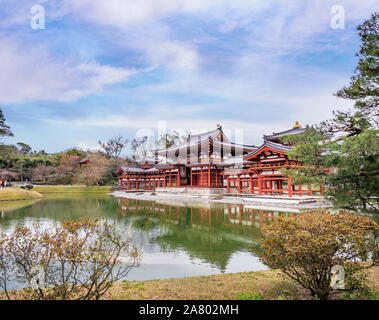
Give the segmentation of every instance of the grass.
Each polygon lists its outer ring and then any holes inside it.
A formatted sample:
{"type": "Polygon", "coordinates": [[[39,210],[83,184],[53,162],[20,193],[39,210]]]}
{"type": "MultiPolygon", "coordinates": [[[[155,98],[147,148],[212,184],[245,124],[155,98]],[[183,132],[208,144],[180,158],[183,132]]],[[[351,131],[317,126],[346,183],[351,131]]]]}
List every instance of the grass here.
{"type": "Polygon", "coordinates": [[[307,291],[296,284],[291,280],[284,278],[279,271],[270,270],[266,271],[249,272],[182,278],[142,281],[134,281],[115,283],[105,297],[105,299],[126,300],[139,300],[143,299],[150,300],[247,300],[263,300],[296,299],[307,300],[312,298],[307,291]],[[278,290],[283,287],[288,289],[284,292],[278,290]]]}
{"type": "Polygon", "coordinates": [[[238,295],[238,299],[241,300],[262,300],[262,295],[259,293],[251,293],[253,294],[247,293],[242,293],[238,295]]]}
{"type": "Polygon", "coordinates": [[[43,194],[44,193],[108,193],[112,191],[112,187],[106,186],[87,186],[89,187],[83,186],[36,186],[32,189],[38,192],[43,194]]]}
{"type": "MultiPolygon", "coordinates": [[[[307,290],[303,288],[292,280],[284,276],[280,271],[274,270],[250,272],[194,277],[143,281],[124,281],[119,283],[115,283],[107,294],[103,299],[128,300],[139,300],[143,299],[150,300],[249,300],[309,300],[313,299],[307,290]]],[[[369,280],[375,289],[369,298],[374,299],[378,297],[378,291],[379,281],[378,277],[379,271],[379,265],[369,269],[369,280]]],[[[331,299],[356,299],[358,297],[342,295],[331,296],[331,299]]]]}
{"type": "Polygon", "coordinates": [[[42,196],[39,192],[20,189],[21,188],[6,188],[4,189],[0,189],[0,201],[7,201],[22,200],[37,199],[42,198],[42,196]]]}
{"type": "MultiPolygon", "coordinates": [[[[302,288],[296,283],[283,275],[280,271],[274,270],[249,272],[192,277],[142,281],[124,281],[113,284],[111,288],[102,299],[125,300],[309,300],[313,299],[307,290],[302,288]]],[[[369,269],[369,276],[370,284],[374,286],[369,296],[362,297],[364,299],[378,299],[378,283],[379,265],[369,269]]],[[[331,299],[363,299],[353,295],[339,294],[331,297],[331,299]]],[[[5,295],[0,292],[0,300],[5,299],[5,295]]]]}

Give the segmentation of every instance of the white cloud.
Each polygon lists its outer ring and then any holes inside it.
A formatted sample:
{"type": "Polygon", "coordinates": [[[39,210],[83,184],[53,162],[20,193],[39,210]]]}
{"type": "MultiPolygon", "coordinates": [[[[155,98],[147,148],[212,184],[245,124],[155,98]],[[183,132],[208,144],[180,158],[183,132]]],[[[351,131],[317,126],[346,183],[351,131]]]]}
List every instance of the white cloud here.
{"type": "Polygon", "coordinates": [[[270,1],[250,0],[221,0],[217,1],[209,0],[137,0],[109,0],[105,1],[81,0],[71,0],[66,3],[65,10],[73,12],[82,19],[99,26],[115,28],[118,32],[117,43],[141,51],[148,62],[155,66],[161,66],[176,69],[196,70],[201,59],[196,43],[198,39],[193,38],[182,40],[176,39],[175,21],[169,21],[173,16],[188,15],[209,21],[217,20],[223,33],[229,31],[248,22],[251,11],[256,12],[271,5],[270,1]],[[241,24],[240,19],[246,22],[241,24]]]}
{"type": "MultiPolygon", "coordinates": [[[[71,14],[79,23],[91,23],[96,31],[104,28],[104,34],[117,45],[133,49],[141,54],[143,62],[151,68],[167,69],[175,75],[171,80],[152,85],[142,85],[132,91],[144,99],[154,99],[156,93],[175,94],[192,94],[216,97],[242,109],[251,109],[255,112],[267,112],[267,104],[277,104],[277,109],[288,108],[282,119],[289,119],[298,112],[304,119],[316,121],[329,112],[335,101],[332,93],[348,80],[349,75],[337,75],[335,71],[322,66],[311,67],[312,63],[297,65],[296,59],[289,61],[281,60],[282,56],[295,57],[302,54],[330,50],[338,51],[350,42],[335,36],[338,32],[330,30],[330,2],[321,1],[239,0],[138,0],[68,0],[63,3],[46,0],[42,3],[51,8],[47,13],[51,19],[71,14]],[[175,18],[187,15],[206,23],[214,29],[227,34],[242,27],[248,32],[236,41],[227,43],[204,30],[203,34],[178,37],[175,18]],[[199,49],[204,42],[212,48],[215,43],[219,52],[213,56],[199,49]],[[310,116],[314,105],[318,103],[318,114],[314,117],[310,116]],[[210,63],[215,63],[214,71],[209,68],[210,63]],[[237,46],[243,42],[243,49],[237,46]]],[[[27,47],[15,39],[3,38],[0,53],[0,103],[45,100],[69,101],[97,93],[105,86],[127,80],[129,76],[137,72],[134,68],[102,65],[95,61],[82,61],[64,60],[55,56],[53,49],[44,44],[27,47]]],[[[341,4],[345,7],[347,25],[352,24],[367,16],[376,4],[375,0],[342,0],[341,4]]],[[[201,104],[191,107],[183,105],[183,111],[176,113],[194,119],[210,106],[201,104]],[[191,115],[184,111],[190,108],[197,110],[191,115]]],[[[162,107],[162,101],[156,100],[153,115],[172,116],[172,106],[162,107]]],[[[22,11],[24,15],[30,14],[18,3],[15,13],[22,11]]],[[[21,23],[21,19],[16,19],[14,13],[7,22],[21,23]]],[[[134,129],[135,121],[123,122],[134,129]]],[[[117,123],[117,119],[111,119],[113,123],[117,123]]],[[[32,1],[19,1],[26,4],[32,1]]]]}
{"type": "Polygon", "coordinates": [[[66,60],[54,57],[45,46],[36,44],[29,46],[25,46],[11,38],[0,38],[1,45],[0,58],[0,103],[12,103],[36,101],[71,101],[94,93],[98,93],[104,86],[125,80],[129,76],[136,73],[138,71],[98,64],[94,61],[77,63],[73,61],[66,60]]]}

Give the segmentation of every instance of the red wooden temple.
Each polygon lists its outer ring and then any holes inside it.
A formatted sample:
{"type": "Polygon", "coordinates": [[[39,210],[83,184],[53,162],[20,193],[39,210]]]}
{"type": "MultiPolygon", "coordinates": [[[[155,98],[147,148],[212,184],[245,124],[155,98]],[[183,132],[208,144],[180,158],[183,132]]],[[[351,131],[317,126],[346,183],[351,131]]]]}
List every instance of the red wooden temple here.
{"type": "Polygon", "coordinates": [[[294,195],[312,195],[316,193],[323,194],[323,186],[315,188],[310,185],[304,186],[294,184],[290,177],[286,177],[279,172],[281,168],[295,168],[304,164],[288,159],[287,152],[292,149],[291,145],[286,145],[280,142],[280,138],[285,135],[301,134],[306,130],[296,122],[295,126],[289,130],[263,136],[264,141],[261,146],[257,146],[233,143],[226,136],[219,125],[215,130],[200,134],[188,136],[187,141],[179,145],[162,150],[155,150],[155,159],[145,159],[140,167],[131,167],[121,166],[117,172],[120,186],[122,190],[152,190],[165,187],[192,187],[225,188],[226,193],[245,193],[261,195],[286,195],[290,197],[294,195]]]}

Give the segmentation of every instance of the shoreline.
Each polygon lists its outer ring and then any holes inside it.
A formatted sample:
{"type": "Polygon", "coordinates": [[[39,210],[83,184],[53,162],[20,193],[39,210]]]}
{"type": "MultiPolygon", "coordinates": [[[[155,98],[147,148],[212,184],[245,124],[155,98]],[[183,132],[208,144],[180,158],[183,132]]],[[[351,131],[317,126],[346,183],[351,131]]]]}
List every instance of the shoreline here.
{"type": "MultiPolygon", "coordinates": [[[[262,271],[252,271],[189,277],[134,281],[125,280],[113,283],[112,287],[100,300],[217,300],[314,300],[307,289],[302,288],[299,284],[285,276],[281,271],[270,269],[262,271]]],[[[375,294],[364,298],[366,300],[376,300],[379,293],[377,288],[379,280],[378,276],[379,266],[374,266],[368,270],[368,276],[369,284],[375,294]]],[[[337,292],[330,296],[330,300],[354,300],[360,298],[337,292]]],[[[4,292],[0,290],[0,300],[6,300],[4,292]]]]}
{"type": "Polygon", "coordinates": [[[84,186],[62,185],[56,185],[58,186],[50,185],[35,185],[33,189],[34,190],[42,194],[47,193],[102,193],[107,194],[112,190],[112,186],[84,186]]]}
{"type": "Polygon", "coordinates": [[[171,194],[141,191],[128,192],[120,191],[116,191],[109,194],[117,198],[121,198],[148,201],[168,201],[186,203],[190,204],[193,203],[222,203],[227,204],[248,205],[264,209],[275,209],[284,208],[301,210],[324,209],[329,209],[333,208],[332,203],[326,200],[310,202],[296,202],[296,200],[280,199],[271,199],[268,197],[255,197],[255,198],[239,196],[233,197],[229,196],[217,198],[204,197],[192,195],[178,194],[171,194]]]}
{"type": "Polygon", "coordinates": [[[38,192],[34,191],[28,190],[19,189],[11,187],[8,187],[4,189],[0,189],[0,202],[14,201],[31,200],[39,199],[43,198],[43,195],[38,192]]]}

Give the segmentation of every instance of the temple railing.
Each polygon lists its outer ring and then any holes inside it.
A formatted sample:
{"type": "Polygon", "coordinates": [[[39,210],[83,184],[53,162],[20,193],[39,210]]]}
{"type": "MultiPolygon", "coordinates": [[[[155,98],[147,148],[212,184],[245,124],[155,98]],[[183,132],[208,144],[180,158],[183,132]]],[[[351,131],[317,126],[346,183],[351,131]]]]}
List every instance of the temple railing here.
{"type": "Polygon", "coordinates": [[[296,161],[289,160],[288,163],[284,162],[276,162],[268,163],[252,164],[249,169],[261,169],[280,168],[301,167],[305,166],[303,164],[296,161]]]}

